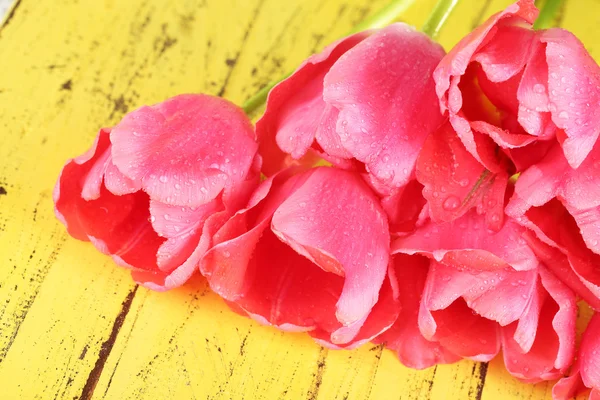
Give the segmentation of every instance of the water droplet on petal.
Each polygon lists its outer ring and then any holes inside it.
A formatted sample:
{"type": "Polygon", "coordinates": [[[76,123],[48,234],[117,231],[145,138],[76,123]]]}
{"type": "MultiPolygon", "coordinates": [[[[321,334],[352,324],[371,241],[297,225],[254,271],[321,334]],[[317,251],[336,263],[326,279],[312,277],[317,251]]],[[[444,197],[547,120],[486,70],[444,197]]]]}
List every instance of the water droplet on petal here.
{"type": "Polygon", "coordinates": [[[541,84],[535,84],[533,90],[535,91],[533,92],[539,93],[541,94],[545,92],[545,87],[541,84]]]}
{"type": "Polygon", "coordinates": [[[457,209],[460,205],[460,200],[458,197],[454,196],[449,196],[444,202],[442,207],[446,210],[451,211],[457,209]]]}

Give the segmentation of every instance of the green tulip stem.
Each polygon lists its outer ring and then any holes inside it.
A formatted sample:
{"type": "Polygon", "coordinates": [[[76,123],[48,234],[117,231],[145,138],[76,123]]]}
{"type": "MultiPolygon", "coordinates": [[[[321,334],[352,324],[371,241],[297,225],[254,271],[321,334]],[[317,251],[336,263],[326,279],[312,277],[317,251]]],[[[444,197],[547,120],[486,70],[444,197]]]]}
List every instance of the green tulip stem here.
{"type": "Polygon", "coordinates": [[[556,15],[561,5],[562,1],[560,0],[546,0],[541,8],[540,13],[534,25],[534,29],[547,29],[553,26],[556,15]]]}
{"type": "Polygon", "coordinates": [[[433,11],[430,15],[428,19],[423,26],[422,31],[426,34],[431,38],[435,40],[439,35],[441,29],[445,23],[455,7],[458,4],[459,0],[438,0],[438,1],[433,11]]]}

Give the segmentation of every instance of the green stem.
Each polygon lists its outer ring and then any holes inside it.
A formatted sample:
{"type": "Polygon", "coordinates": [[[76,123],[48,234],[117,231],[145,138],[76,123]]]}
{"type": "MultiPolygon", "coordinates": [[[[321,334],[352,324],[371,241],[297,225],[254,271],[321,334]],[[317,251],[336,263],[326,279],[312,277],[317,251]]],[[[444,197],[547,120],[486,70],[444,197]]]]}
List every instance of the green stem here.
{"type": "MultiPolygon", "coordinates": [[[[415,0],[393,0],[388,5],[360,23],[351,30],[348,35],[364,30],[381,28],[395,21],[415,0]]],[[[275,85],[290,76],[293,72],[290,72],[275,81],[271,82],[250,98],[241,106],[248,116],[265,103],[269,92],[275,85]]]]}
{"type": "Polygon", "coordinates": [[[562,0],[546,0],[541,8],[540,13],[538,18],[534,24],[534,29],[545,29],[549,28],[553,26],[556,15],[561,5],[562,0]]]}
{"type": "Polygon", "coordinates": [[[430,15],[428,19],[423,26],[422,31],[423,32],[433,39],[436,39],[438,36],[442,27],[450,15],[454,8],[457,4],[459,0],[438,0],[438,1],[433,11],[430,15]]]}

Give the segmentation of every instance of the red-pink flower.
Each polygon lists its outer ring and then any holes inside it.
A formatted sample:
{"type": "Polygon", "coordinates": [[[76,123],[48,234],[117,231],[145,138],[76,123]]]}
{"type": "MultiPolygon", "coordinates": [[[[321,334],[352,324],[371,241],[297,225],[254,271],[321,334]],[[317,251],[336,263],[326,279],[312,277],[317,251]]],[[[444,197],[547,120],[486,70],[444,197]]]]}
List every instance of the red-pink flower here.
{"type": "Polygon", "coordinates": [[[235,309],[261,322],[286,330],[307,331],[319,341],[331,347],[352,347],[369,340],[390,326],[397,316],[396,291],[387,276],[390,237],[386,218],[378,199],[359,174],[334,168],[321,167],[303,172],[293,168],[284,170],[263,182],[253,195],[247,207],[231,218],[213,237],[214,246],[206,255],[201,264],[201,271],[207,278],[212,289],[221,296],[235,309]]]}
{"type": "Polygon", "coordinates": [[[600,399],[600,315],[595,315],[590,322],[583,336],[580,347],[577,360],[569,376],[562,379],[553,387],[553,400],[569,400],[587,389],[592,389],[588,400],[596,400],[600,399]]]}
{"type": "Polygon", "coordinates": [[[426,137],[442,123],[442,117],[439,112],[431,73],[444,54],[443,49],[423,34],[404,24],[397,23],[375,31],[362,32],[345,38],[327,47],[324,51],[309,58],[287,79],[281,82],[270,92],[264,116],[257,123],[257,135],[259,139],[259,152],[265,161],[263,171],[268,177],[291,164],[310,164],[322,157],[339,167],[367,171],[374,186],[388,196],[414,179],[414,169],[417,156],[426,137]]]}
{"type": "MultiPolygon", "coordinates": [[[[559,145],[555,144],[542,161],[529,168],[521,174],[515,185],[515,192],[506,209],[507,213],[532,230],[541,241],[558,250],[567,258],[570,268],[557,270],[557,275],[567,283],[595,309],[600,311],[600,193],[599,189],[600,165],[600,144],[596,145],[584,162],[576,170],[570,167],[559,145]]],[[[540,255],[552,252],[548,249],[540,247],[540,255]]]]}
{"type": "Polygon", "coordinates": [[[204,95],[181,95],[150,107],[143,107],[128,114],[112,129],[102,129],[88,152],[66,163],[55,187],[54,198],[56,215],[66,226],[70,234],[77,239],[90,241],[103,253],[110,254],[117,264],[130,268],[135,280],[153,289],[162,290],[181,285],[192,275],[201,257],[210,246],[210,236],[236,211],[245,204],[250,193],[258,184],[259,159],[255,157],[257,148],[251,123],[239,108],[224,100],[204,95]]]}
{"type": "Polygon", "coordinates": [[[487,196],[482,206],[494,228],[501,223],[506,181],[509,175],[522,171],[544,159],[553,146],[558,146],[566,159],[567,167],[574,168],[581,166],[589,155],[600,133],[600,70],[579,40],[569,32],[559,29],[535,31],[530,28],[538,13],[532,0],[521,0],[492,17],[460,41],[444,58],[433,73],[442,112],[448,114],[450,125],[437,141],[433,137],[426,142],[421,156],[420,181],[426,188],[425,194],[431,205],[432,216],[439,221],[451,220],[467,211],[479,196],[487,196]],[[450,175],[449,170],[458,177],[448,189],[452,194],[444,197],[438,188],[443,187],[445,178],[450,175]],[[465,149],[456,144],[451,131],[460,139],[465,149]],[[427,168],[432,172],[428,175],[422,172],[427,168]],[[454,157],[441,158],[440,153],[454,157]],[[457,187],[463,181],[464,189],[457,187]]]}
{"type": "Polygon", "coordinates": [[[559,378],[572,363],[575,349],[576,298],[574,293],[550,272],[548,268],[537,259],[534,252],[522,236],[526,229],[508,218],[498,232],[487,229],[485,218],[473,210],[452,222],[439,224],[429,221],[410,235],[396,239],[392,244],[395,274],[398,278],[402,311],[395,324],[377,339],[397,352],[401,361],[410,367],[423,368],[439,363],[453,362],[461,358],[468,358],[479,361],[488,361],[497,355],[502,347],[507,370],[520,379],[531,382],[559,378]]]}

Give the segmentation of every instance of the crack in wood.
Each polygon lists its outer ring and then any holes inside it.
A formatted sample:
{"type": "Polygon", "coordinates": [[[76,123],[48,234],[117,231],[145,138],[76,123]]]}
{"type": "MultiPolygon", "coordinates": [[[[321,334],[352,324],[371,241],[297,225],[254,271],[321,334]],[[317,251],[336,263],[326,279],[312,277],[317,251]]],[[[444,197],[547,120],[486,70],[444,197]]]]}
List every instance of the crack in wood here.
{"type": "Polygon", "coordinates": [[[111,332],[107,340],[102,343],[96,362],[93,369],[89,374],[80,396],[80,400],[88,400],[92,398],[96,386],[99,380],[107,360],[117,339],[119,332],[130,309],[134,298],[139,287],[137,284],[128,294],[122,304],[122,307],[113,324],[111,332]]]}
{"type": "Polygon", "coordinates": [[[2,24],[0,24],[0,37],[2,32],[2,31],[5,27],[9,25],[15,14],[17,9],[21,4],[21,0],[16,0],[9,12],[4,20],[2,24]]]}
{"type": "Polygon", "coordinates": [[[481,400],[482,398],[483,391],[485,384],[489,364],[486,362],[484,363],[479,363],[478,366],[478,382],[476,390],[475,397],[473,397],[477,400],[481,400]]]}
{"type": "Polygon", "coordinates": [[[326,363],[326,359],[328,354],[328,349],[321,347],[320,348],[317,363],[317,369],[315,373],[314,372],[314,377],[307,395],[307,400],[316,400],[322,383],[323,375],[326,363]]]}

